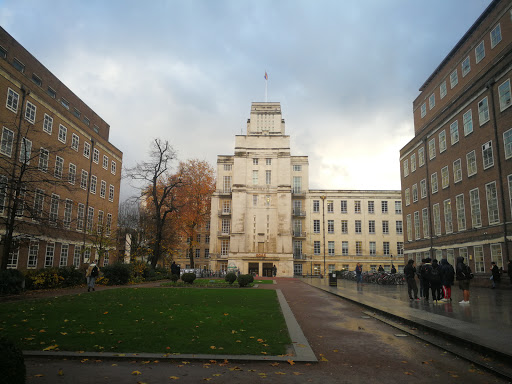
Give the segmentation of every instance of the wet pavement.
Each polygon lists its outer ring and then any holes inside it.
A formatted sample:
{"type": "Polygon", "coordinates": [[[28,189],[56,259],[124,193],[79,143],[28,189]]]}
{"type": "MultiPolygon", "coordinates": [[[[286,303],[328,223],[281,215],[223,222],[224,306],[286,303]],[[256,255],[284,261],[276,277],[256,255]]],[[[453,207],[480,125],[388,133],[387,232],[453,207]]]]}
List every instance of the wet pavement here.
{"type": "Polygon", "coordinates": [[[445,335],[474,345],[507,358],[512,358],[512,290],[508,288],[492,290],[488,288],[470,287],[470,304],[466,305],[458,304],[462,299],[462,292],[456,284],[452,289],[452,302],[438,302],[410,301],[406,285],[393,286],[389,285],[367,284],[358,285],[354,280],[337,279],[337,287],[329,286],[328,279],[307,278],[302,280],[315,287],[362,305],[368,308],[441,333],[445,335]]]}

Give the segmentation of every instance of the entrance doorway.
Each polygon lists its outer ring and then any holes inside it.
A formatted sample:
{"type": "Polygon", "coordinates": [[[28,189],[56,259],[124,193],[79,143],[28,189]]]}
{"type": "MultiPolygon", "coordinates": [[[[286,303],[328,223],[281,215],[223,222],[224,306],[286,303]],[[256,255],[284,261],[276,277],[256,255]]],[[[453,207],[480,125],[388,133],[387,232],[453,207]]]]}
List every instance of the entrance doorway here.
{"type": "Polygon", "coordinates": [[[271,263],[263,263],[262,270],[263,268],[263,276],[266,277],[272,277],[273,275],[273,264],[271,263]]]}
{"type": "Polygon", "coordinates": [[[259,275],[259,263],[249,263],[249,274],[255,275],[259,275]]]}

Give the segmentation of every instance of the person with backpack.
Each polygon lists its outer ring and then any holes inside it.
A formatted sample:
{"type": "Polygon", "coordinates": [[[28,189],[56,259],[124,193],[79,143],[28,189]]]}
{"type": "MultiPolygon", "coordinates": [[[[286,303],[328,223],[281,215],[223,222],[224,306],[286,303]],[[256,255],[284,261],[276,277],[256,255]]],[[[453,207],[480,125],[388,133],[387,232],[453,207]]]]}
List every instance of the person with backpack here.
{"type": "Polygon", "coordinates": [[[499,286],[501,279],[500,271],[498,267],[494,261],[492,262],[491,263],[491,271],[492,275],[491,276],[492,285],[491,289],[495,289],[498,287],[499,289],[499,286]]]}
{"type": "Polygon", "coordinates": [[[425,259],[422,259],[420,264],[417,270],[417,274],[420,284],[419,291],[419,295],[422,299],[425,297],[424,286],[424,280],[422,274],[425,262],[425,259]]]}
{"type": "Polygon", "coordinates": [[[421,278],[423,282],[423,292],[424,298],[426,303],[428,303],[429,299],[431,285],[429,276],[430,276],[432,269],[431,258],[426,258],[425,260],[424,258],[424,263],[421,267],[421,278]]]}
{"type": "Polygon", "coordinates": [[[404,273],[407,283],[408,289],[408,293],[410,300],[419,300],[418,295],[418,290],[415,279],[416,271],[416,269],[414,265],[414,260],[410,259],[404,269],[404,273]],[[414,293],[414,299],[412,294],[412,293],[414,293]]]}
{"type": "Polygon", "coordinates": [[[452,300],[451,295],[451,287],[454,283],[455,271],[452,265],[445,259],[441,259],[441,281],[443,292],[444,297],[441,301],[447,302],[452,300]]]}
{"type": "Polygon", "coordinates": [[[469,304],[470,291],[469,290],[470,285],[470,281],[473,276],[470,267],[464,263],[464,257],[461,256],[457,257],[456,272],[456,278],[459,284],[459,288],[463,291],[463,300],[458,303],[460,304],[469,304]]]}
{"type": "Polygon", "coordinates": [[[428,277],[432,292],[432,299],[435,304],[441,299],[441,290],[442,292],[441,285],[442,287],[441,278],[441,273],[440,266],[436,258],[435,260],[434,258],[428,277]]]}
{"type": "Polygon", "coordinates": [[[99,268],[94,261],[88,266],[86,273],[87,284],[88,288],[88,292],[93,291],[95,291],[95,282],[97,278],[99,275],[99,268]]]}

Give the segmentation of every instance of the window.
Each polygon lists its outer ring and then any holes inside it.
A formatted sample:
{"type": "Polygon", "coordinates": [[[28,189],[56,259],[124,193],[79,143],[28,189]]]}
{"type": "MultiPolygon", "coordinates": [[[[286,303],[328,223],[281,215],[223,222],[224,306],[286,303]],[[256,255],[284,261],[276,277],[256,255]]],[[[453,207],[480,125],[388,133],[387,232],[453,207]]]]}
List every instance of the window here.
{"type": "Polygon", "coordinates": [[[61,125],[59,125],[59,129],[58,140],[65,144],[66,143],[67,135],[67,129],[65,126],[61,125]]]}
{"type": "Polygon", "coordinates": [[[18,70],[19,72],[24,73],[25,69],[25,65],[20,61],[16,58],[14,58],[13,61],[12,66],[13,64],[14,68],[18,70]]]}
{"type": "Polygon", "coordinates": [[[51,135],[52,133],[53,122],[53,118],[45,113],[44,117],[43,126],[43,131],[51,135]]]}
{"type": "Polygon", "coordinates": [[[501,244],[497,243],[499,244],[492,244],[490,245],[491,253],[491,261],[495,262],[498,268],[502,268],[503,266],[503,261],[501,244]]]}
{"type": "Polygon", "coordinates": [[[29,101],[27,101],[26,104],[25,115],[25,119],[29,122],[33,124],[35,123],[36,115],[36,106],[29,101]]]}
{"type": "Polygon", "coordinates": [[[489,141],[482,146],[483,167],[486,170],[494,165],[493,153],[492,146],[492,141],[489,141]]]}
{"type": "Polygon", "coordinates": [[[416,155],[415,153],[411,155],[411,172],[415,172],[416,170],[416,155]]]}
{"type": "Polygon", "coordinates": [[[319,200],[314,200],[313,203],[313,211],[314,213],[318,213],[319,211],[319,200]]]}
{"type": "Polygon", "coordinates": [[[341,213],[346,213],[348,212],[347,205],[347,201],[345,200],[341,200],[341,213]]]}
{"type": "Polygon", "coordinates": [[[475,60],[477,64],[485,57],[485,48],[484,41],[481,41],[475,49],[475,60]]]}
{"type": "Polygon", "coordinates": [[[451,211],[451,201],[452,200],[448,199],[443,202],[444,206],[445,229],[445,233],[448,234],[453,232],[452,209],[451,211]]]}
{"type": "Polygon", "coordinates": [[[481,213],[479,196],[479,192],[478,188],[476,188],[470,191],[471,218],[472,216],[472,228],[476,228],[481,227],[482,223],[481,218],[481,213]]]}
{"type": "Polygon", "coordinates": [[[429,142],[428,147],[429,145],[429,159],[431,160],[435,158],[436,156],[435,138],[432,138],[429,142]]]}
{"type": "Polygon", "coordinates": [[[450,75],[450,84],[452,90],[458,83],[458,78],[457,69],[455,69],[450,75]]]}
{"type": "Polygon", "coordinates": [[[107,219],[105,227],[105,233],[107,237],[109,237],[111,232],[112,216],[112,214],[108,213],[107,215],[107,219]]]}
{"type": "Polygon", "coordinates": [[[470,110],[469,110],[463,115],[464,135],[466,136],[473,132],[472,112],[471,108],[470,110]]]}
{"type": "Polygon", "coordinates": [[[258,158],[253,158],[253,165],[258,165],[258,158]]]}
{"type": "Polygon", "coordinates": [[[84,157],[89,158],[90,156],[90,151],[91,147],[90,143],[86,142],[84,142],[84,146],[83,155],[84,157]]]}
{"type": "Polygon", "coordinates": [[[458,182],[462,181],[462,176],[461,159],[459,158],[453,162],[453,169],[454,179],[454,183],[458,183],[458,182]]]}
{"type": "Polygon", "coordinates": [[[301,165],[293,165],[293,171],[298,172],[300,172],[302,169],[301,165]]]}
{"type": "Polygon", "coordinates": [[[21,142],[20,149],[20,154],[19,161],[23,163],[28,164],[30,163],[31,152],[32,142],[26,138],[24,137],[23,137],[21,142]]]}
{"type": "Polygon", "coordinates": [[[272,159],[270,158],[266,158],[266,165],[269,166],[272,164],[272,159]]]}
{"type": "Polygon", "coordinates": [[[75,245],[74,247],[73,266],[77,267],[77,269],[80,265],[81,251],[81,246],[75,245]]]}
{"type": "Polygon", "coordinates": [[[381,210],[383,214],[387,214],[388,212],[388,202],[386,201],[382,201],[381,204],[381,210]]]}
{"type": "Polygon", "coordinates": [[[222,220],[221,229],[221,233],[224,234],[230,234],[230,219],[224,218],[222,220]]]}
{"type": "Polygon", "coordinates": [[[32,242],[30,242],[29,249],[27,265],[27,268],[35,268],[37,267],[37,263],[39,248],[39,243],[36,241],[32,242]]]}
{"type": "Polygon", "coordinates": [[[14,133],[10,130],[5,127],[3,127],[2,134],[0,152],[1,153],[9,157],[11,157],[13,144],[14,137],[14,133]]]}
{"type": "Polygon", "coordinates": [[[399,235],[403,234],[403,224],[402,220],[397,220],[395,224],[396,230],[396,234],[399,235]]]}
{"type": "Polygon", "coordinates": [[[418,163],[419,167],[422,167],[425,163],[425,152],[423,147],[422,147],[418,149],[418,163]]]}
{"type": "Polygon", "coordinates": [[[512,157],[512,129],[507,130],[509,131],[504,132],[503,136],[504,148],[505,154],[505,158],[508,159],[512,157]]]}
{"type": "Polygon", "coordinates": [[[497,191],[496,186],[496,182],[492,182],[487,184],[486,185],[486,195],[488,214],[489,223],[490,225],[499,223],[500,221],[499,217],[498,202],[497,191]]]}
{"type": "Polygon", "coordinates": [[[453,145],[459,142],[459,135],[458,126],[458,122],[456,119],[450,126],[450,133],[451,145],[453,145]]]}
{"type": "Polygon", "coordinates": [[[464,231],[466,228],[465,207],[464,202],[464,196],[465,195],[461,194],[456,196],[456,205],[457,225],[458,231],[464,231]]]}
{"type": "Polygon", "coordinates": [[[320,220],[314,220],[313,225],[313,229],[314,233],[319,234],[320,232],[320,220]]]}
{"type": "Polygon", "coordinates": [[[328,200],[327,203],[327,212],[330,213],[334,213],[334,204],[332,200],[328,200]]]}
{"type": "Polygon", "coordinates": [[[374,201],[368,201],[368,213],[370,214],[374,214],[375,210],[374,209],[374,201]]]}
{"type": "Polygon", "coordinates": [[[362,231],[361,220],[355,220],[355,233],[359,234],[363,232],[362,231]]]}
{"type": "Polygon", "coordinates": [[[50,206],[49,221],[51,225],[56,225],[58,217],[59,203],[60,198],[57,194],[52,194],[50,204],[50,206]]]}
{"type": "Polygon", "coordinates": [[[90,250],[90,248],[86,248],[85,247],[83,256],[84,260],[84,263],[90,263],[91,248],[90,250]]]}
{"type": "Polygon", "coordinates": [[[444,152],[447,148],[446,137],[446,133],[444,130],[439,133],[439,149],[440,153],[444,152]]]}
{"type": "Polygon", "coordinates": [[[69,103],[65,98],[61,97],[60,101],[61,105],[65,107],[65,108],[69,110],[69,103]]]}
{"type": "Polygon", "coordinates": [[[390,243],[388,242],[383,242],[383,254],[386,255],[390,255],[390,243]]]}
{"type": "Polygon", "coordinates": [[[491,46],[491,50],[492,49],[500,42],[502,38],[501,33],[501,28],[499,23],[490,33],[491,46]]]}
{"type": "Polygon", "coordinates": [[[95,194],[96,194],[97,180],[97,176],[93,175],[91,175],[90,192],[90,193],[95,194]]]}
{"type": "Polygon", "coordinates": [[[348,256],[349,252],[349,246],[348,241],[342,241],[342,255],[344,256],[348,256]]]}
{"type": "Polygon", "coordinates": [[[115,175],[116,173],[116,163],[113,159],[111,162],[111,173],[115,175]]]}
{"type": "Polygon", "coordinates": [[[382,221],[382,230],[383,234],[389,234],[389,222],[387,220],[383,220],[385,221],[382,221]]]}
{"type": "Polygon", "coordinates": [[[78,204],[77,219],[77,230],[81,231],[83,229],[85,214],[85,208],[84,204],[80,203],[78,204]]]}
{"type": "Polygon", "coordinates": [[[443,81],[440,86],[440,98],[442,99],[446,96],[447,92],[447,90],[446,81],[443,81]]]}
{"type": "Polygon", "coordinates": [[[39,158],[38,169],[42,171],[43,172],[47,172],[48,170],[49,151],[43,148],[40,148],[40,153],[39,158]]]}
{"type": "Polygon", "coordinates": [[[301,193],[302,189],[302,177],[300,176],[293,176],[293,180],[292,193],[301,193]]]}
{"type": "Polygon", "coordinates": [[[354,210],[355,208],[354,212],[357,213],[361,213],[361,201],[355,201],[354,204],[354,210]]]}
{"type": "Polygon", "coordinates": [[[13,112],[17,112],[18,105],[19,101],[19,94],[14,91],[10,88],[8,88],[6,107],[13,112]]]}
{"type": "Polygon", "coordinates": [[[436,236],[440,236],[441,234],[441,225],[440,212],[440,208],[439,203],[437,203],[433,205],[433,216],[434,224],[433,222],[434,228],[434,233],[436,236]]]}
{"type": "Polygon", "coordinates": [[[412,241],[412,221],[411,216],[409,213],[406,217],[406,223],[407,237],[408,241],[412,241]]]}
{"type": "Polygon", "coordinates": [[[429,236],[429,223],[428,212],[428,208],[423,208],[422,211],[422,220],[423,232],[423,236],[424,238],[428,238],[429,236]]]}
{"type": "Polygon", "coordinates": [[[258,195],[253,195],[253,205],[255,208],[258,204],[258,195]]]}
{"type": "Polygon", "coordinates": [[[476,154],[474,150],[473,150],[466,155],[467,164],[467,168],[468,176],[469,177],[476,174],[477,172],[476,154]]]}
{"type": "Polygon", "coordinates": [[[422,179],[420,182],[420,193],[421,199],[422,199],[426,198],[427,194],[427,190],[426,179],[422,179]]]}
{"type": "Polygon", "coordinates": [[[510,79],[508,79],[498,87],[499,99],[500,107],[500,111],[502,111],[509,107],[511,104],[511,92],[510,79]]]}
{"type": "Polygon", "coordinates": [[[320,241],[314,241],[314,254],[316,255],[320,255],[320,241]]]}
{"type": "Polygon", "coordinates": [[[442,189],[444,189],[448,187],[449,185],[449,170],[448,166],[446,166],[441,169],[442,181],[442,189]]]}
{"type": "Polygon", "coordinates": [[[346,220],[341,220],[341,233],[344,234],[348,234],[348,221],[346,220]]]}
{"type": "Polygon", "coordinates": [[[88,126],[90,126],[90,120],[86,117],[84,115],[83,120],[83,122],[88,126]]]}
{"type": "Polygon", "coordinates": [[[232,177],[230,176],[223,176],[223,193],[231,193],[231,183],[232,177]]]}
{"type": "Polygon", "coordinates": [[[328,241],[328,255],[330,256],[334,256],[335,254],[335,242],[333,241],[328,241]]]}
{"type": "Polygon", "coordinates": [[[421,106],[421,118],[423,118],[426,114],[426,103],[423,103],[421,106]]]}
{"type": "Polygon", "coordinates": [[[401,201],[395,201],[395,214],[400,214],[401,216],[402,212],[402,206],[401,201]]]}
{"type": "Polygon", "coordinates": [[[412,187],[412,192],[413,202],[417,202],[418,200],[418,189],[417,184],[414,184],[412,187]]]}
{"type": "Polygon", "coordinates": [[[34,199],[34,220],[42,216],[41,215],[43,210],[44,202],[44,193],[45,192],[40,189],[36,189],[34,199]]]}
{"type": "Polygon", "coordinates": [[[432,194],[437,193],[438,191],[438,183],[437,172],[436,172],[431,175],[431,184],[432,194]]]}
{"type": "Polygon", "coordinates": [[[88,180],[88,172],[84,170],[82,170],[81,173],[81,180],[80,187],[85,190],[87,190],[88,180]]]}
{"type": "Polygon", "coordinates": [[[115,186],[111,185],[109,187],[109,201],[113,202],[114,200],[114,187],[115,186]]]}
{"type": "Polygon", "coordinates": [[[360,256],[361,254],[362,256],[362,241],[357,241],[355,242],[356,246],[356,255],[360,256]]]}
{"type": "Polygon", "coordinates": [[[486,96],[485,98],[481,100],[478,104],[479,122],[480,126],[489,121],[489,117],[488,100],[486,96]]]}
{"type": "Polygon", "coordinates": [[[76,167],[74,164],[70,163],[69,165],[68,176],[68,182],[73,185],[75,184],[76,176],[76,167]]]}
{"type": "Polygon", "coordinates": [[[376,242],[372,241],[370,241],[369,244],[369,252],[370,256],[375,256],[376,254],[376,242]]]}
{"type": "Polygon", "coordinates": [[[52,267],[53,265],[54,255],[55,247],[55,243],[47,243],[46,249],[45,264],[45,268],[48,267],[52,267]]]}
{"type": "Polygon", "coordinates": [[[63,222],[65,228],[69,229],[70,227],[71,220],[72,214],[73,201],[69,199],[66,199],[64,211],[64,215],[63,222]]]}
{"type": "Polygon", "coordinates": [[[73,110],[73,114],[78,118],[82,117],[81,116],[81,112],[78,109],[74,108],[73,110]]]}
{"type": "Polygon", "coordinates": [[[435,95],[434,93],[430,95],[429,100],[429,109],[430,111],[433,107],[434,109],[435,103],[435,95]]]}
{"type": "Polygon", "coordinates": [[[56,98],[56,91],[54,90],[50,87],[48,87],[47,90],[47,94],[54,99],[56,98]]]}
{"type": "Polygon", "coordinates": [[[471,68],[470,65],[470,59],[468,55],[463,61],[461,65],[462,67],[462,76],[464,77],[469,73],[471,68]]]}
{"type": "Polygon", "coordinates": [[[266,185],[271,185],[272,181],[271,170],[266,170],[265,173],[266,185]]]}
{"type": "Polygon", "coordinates": [[[409,206],[410,204],[410,190],[408,187],[405,191],[405,202],[406,206],[409,206]]]}
{"type": "MultiPolygon", "coordinates": [[[[104,155],[103,156],[102,166],[104,169],[108,169],[108,156],[104,155]]],[[[227,165],[223,166],[226,167],[226,166],[227,165]]],[[[230,165],[229,165],[230,167],[232,166],[230,165]]],[[[226,170],[225,168],[224,170],[226,170]]],[[[231,170],[230,168],[229,170],[231,170]]]]}
{"type": "Polygon", "coordinates": [[[93,154],[93,162],[96,164],[100,163],[99,162],[99,150],[95,148],[94,147],[93,154]]]}
{"type": "Polygon", "coordinates": [[[371,234],[375,234],[375,220],[369,220],[368,224],[369,226],[369,233],[371,234]]]}
{"type": "Polygon", "coordinates": [[[62,157],[58,156],[56,156],[55,167],[54,172],[54,176],[57,178],[61,179],[62,177],[63,172],[64,160],[62,157]]]}
{"type": "Polygon", "coordinates": [[[420,222],[419,211],[415,211],[414,214],[414,235],[416,240],[420,239],[421,236],[420,231],[420,222]]]}

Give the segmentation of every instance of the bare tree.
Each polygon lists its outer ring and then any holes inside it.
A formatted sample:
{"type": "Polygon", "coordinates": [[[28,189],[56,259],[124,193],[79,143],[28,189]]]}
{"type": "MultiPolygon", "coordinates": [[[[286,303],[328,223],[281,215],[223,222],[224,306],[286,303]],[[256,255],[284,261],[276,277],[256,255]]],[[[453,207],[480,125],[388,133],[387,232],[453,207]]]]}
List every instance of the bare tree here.
{"type": "Polygon", "coordinates": [[[152,221],[154,225],[154,229],[152,245],[152,253],[150,257],[152,267],[155,267],[163,254],[164,248],[164,239],[165,225],[171,214],[179,209],[175,192],[182,184],[180,175],[172,175],[171,171],[173,161],[177,160],[176,153],[168,141],[163,141],[160,139],[155,139],[152,144],[149,160],[144,162],[139,163],[134,167],[126,170],[126,177],[142,184],[139,188],[141,192],[140,195],[142,205],[150,212],[152,221]]]}

